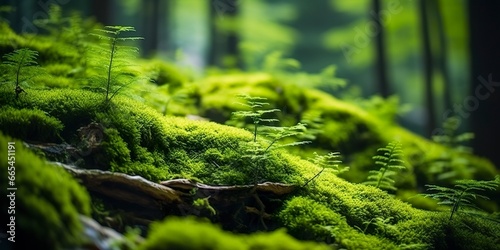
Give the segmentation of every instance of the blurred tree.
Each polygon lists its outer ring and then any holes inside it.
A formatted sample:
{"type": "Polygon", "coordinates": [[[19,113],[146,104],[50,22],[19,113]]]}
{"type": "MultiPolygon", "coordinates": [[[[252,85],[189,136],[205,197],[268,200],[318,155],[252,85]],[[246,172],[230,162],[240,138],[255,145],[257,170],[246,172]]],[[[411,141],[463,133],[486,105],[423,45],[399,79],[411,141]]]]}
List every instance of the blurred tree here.
{"type": "Polygon", "coordinates": [[[238,35],[238,20],[240,4],[238,0],[209,0],[210,8],[210,46],[208,60],[209,65],[220,66],[229,66],[238,68],[242,68],[242,62],[238,47],[240,39],[238,35]]]}
{"type": "Polygon", "coordinates": [[[428,10],[429,2],[433,1],[435,0],[420,0],[420,14],[422,34],[422,53],[424,69],[424,74],[425,94],[424,96],[427,115],[426,132],[426,136],[431,136],[433,130],[436,128],[434,96],[433,89],[433,65],[431,45],[430,34],[430,27],[428,15],[428,10]]]}
{"type": "Polygon", "coordinates": [[[439,46],[435,46],[440,50],[435,54],[436,58],[436,63],[442,75],[443,79],[443,104],[445,110],[452,108],[452,100],[451,96],[452,94],[450,78],[448,67],[447,39],[447,34],[444,26],[441,7],[441,0],[437,0],[433,1],[429,1],[429,5],[430,16],[435,24],[431,26],[436,27],[436,38],[439,46]]]}
{"type": "Polygon", "coordinates": [[[373,17],[373,21],[377,24],[378,32],[375,38],[376,52],[376,60],[375,65],[378,82],[378,91],[381,96],[385,98],[389,96],[390,92],[386,66],[386,54],[384,38],[384,31],[383,18],[381,12],[382,11],[381,6],[381,0],[373,0],[373,6],[374,10],[373,17]]]}
{"type": "Polygon", "coordinates": [[[494,0],[487,0],[481,1],[473,0],[469,0],[470,39],[471,53],[471,63],[472,69],[469,96],[464,99],[460,104],[455,106],[462,118],[467,118],[472,117],[471,121],[471,125],[475,135],[473,142],[473,147],[476,153],[490,158],[496,165],[498,169],[500,165],[499,143],[500,141],[500,116],[498,112],[500,105],[500,94],[495,92],[500,85],[500,37],[498,33],[500,29],[500,20],[497,15],[500,11],[500,1],[494,0]]]}
{"type": "Polygon", "coordinates": [[[112,0],[92,0],[90,5],[91,5],[92,14],[96,19],[99,22],[103,24],[110,25],[112,24],[113,18],[112,4],[112,0]]]}
{"type": "Polygon", "coordinates": [[[159,48],[159,44],[160,40],[164,42],[166,37],[163,35],[163,31],[167,29],[168,23],[167,24],[168,17],[169,5],[170,1],[166,0],[142,0],[141,2],[142,24],[142,30],[144,35],[146,39],[144,40],[142,50],[142,54],[147,56],[151,56],[156,53],[159,48]]]}

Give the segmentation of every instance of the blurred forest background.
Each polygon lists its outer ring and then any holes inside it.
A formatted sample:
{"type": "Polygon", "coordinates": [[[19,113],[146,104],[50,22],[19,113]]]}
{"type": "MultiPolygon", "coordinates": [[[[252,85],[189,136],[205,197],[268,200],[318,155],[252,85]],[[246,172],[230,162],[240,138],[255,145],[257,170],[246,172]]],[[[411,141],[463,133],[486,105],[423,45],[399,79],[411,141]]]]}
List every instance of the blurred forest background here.
{"type": "Polygon", "coordinates": [[[325,77],[316,82],[303,82],[303,84],[322,89],[339,98],[357,103],[367,99],[374,103],[381,102],[380,97],[388,98],[399,106],[399,122],[407,128],[428,138],[439,133],[444,119],[451,116],[459,117],[461,131],[473,131],[476,136],[472,145],[476,154],[488,157],[500,167],[500,117],[497,109],[500,105],[500,94],[495,91],[500,84],[500,19],[496,17],[500,10],[500,0],[323,0],[308,1],[290,0],[90,0],[86,1],[68,0],[0,0],[0,6],[12,6],[14,11],[3,14],[16,32],[43,32],[31,23],[37,19],[46,19],[50,4],[58,4],[66,15],[75,11],[106,25],[135,26],[138,35],[144,37],[139,46],[144,57],[155,57],[171,61],[189,68],[196,76],[202,76],[213,70],[271,71],[275,73],[297,72],[312,73],[323,72],[324,76],[336,76],[329,79],[325,77]]]}

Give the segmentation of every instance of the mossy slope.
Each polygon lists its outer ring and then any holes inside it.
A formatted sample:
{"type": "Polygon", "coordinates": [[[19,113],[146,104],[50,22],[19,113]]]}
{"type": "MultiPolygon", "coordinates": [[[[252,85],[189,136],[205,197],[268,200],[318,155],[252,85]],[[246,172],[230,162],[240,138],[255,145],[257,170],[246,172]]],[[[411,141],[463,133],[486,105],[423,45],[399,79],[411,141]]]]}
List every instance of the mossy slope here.
{"type": "Polygon", "coordinates": [[[466,164],[449,166],[456,174],[443,184],[451,184],[454,180],[465,179],[490,179],[498,173],[493,164],[487,160],[471,154],[459,154],[452,150],[425,139],[396,125],[394,121],[384,119],[366,111],[357,106],[338,99],[330,95],[315,89],[293,85],[282,81],[281,78],[265,73],[227,73],[229,74],[210,76],[203,80],[199,86],[200,99],[199,104],[200,114],[220,123],[235,123],[231,120],[231,112],[243,109],[235,97],[241,93],[268,98],[271,108],[278,108],[283,111],[277,116],[282,126],[290,126],[301,121],[309,115],[317,115],[322,121],[320,131],[310,143],[295,151],[291,148],[292,152],[309,158],[312,152],[324,153],[338,151],[342,153],[344,162],[350,166],[350,170],[340,176],[352,182],[359,183],[365,181],[369,171],[376,167],[371,157],[375,154],[377,148],[383,147],[393,140],[399,141],[403,147],[407,170],[397,177],[396,186],[406,192],[423,188],[425,184],[436,183],[436,174],[430,171],[432,162],[437,160],[444,154],[464,159],[466,164]]]}
{"type": "MultiPolygon", "coordinates": [[[[61,133],[66,140],[79,144],[76,129],[93,121],[104,125],[102,146],[111,170],[140,175],[155,181],[168,179],[173,174],[196,178],[205,183],[214,184],[251,184],[251,164],[241,157],[244,152],[240,142],[251,140],[252,136],[247,131],[210,122],[188,120],[183,118],[166,117],[142,104],[127,98],[116,98],[109,110],[101,109],[102,96],[91,92],[80,90],[43,90],[31,92],[29,98],[23,97],[16,100],[3,93],[0,103],[16,109],[31,109],[44,111],[46,116],[59,121],[66,126],[61,133]]],[[[453,222],[447,222],[447,213],[427,212],[416,209],[375,188],[347,182],[327,171],[313,182],[290,197],[273,219],[288,229],[291,234],[300,239],[325,241],[349,249],[386,249],[410,246],[420,246],[424,248],[444,248],[458,245],[464,249],[471,248],[485,239],[493,245],[500,231],[500,226],[483,220],[458,216],[453,222]],[[473,226],[474,232],[470,232],[461,223],[473,226]]],[[[274,151],[261,176],[262,180],[302,184],[315,175],[320,169],[313,164],[283,151],[274,151]]]]}

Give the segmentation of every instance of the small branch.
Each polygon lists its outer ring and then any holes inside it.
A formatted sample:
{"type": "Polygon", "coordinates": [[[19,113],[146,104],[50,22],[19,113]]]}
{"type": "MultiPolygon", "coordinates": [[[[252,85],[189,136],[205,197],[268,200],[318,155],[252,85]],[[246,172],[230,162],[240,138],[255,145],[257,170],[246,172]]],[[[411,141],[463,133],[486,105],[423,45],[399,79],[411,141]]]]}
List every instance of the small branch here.
{"type": "Polygon", "coordinates": [[[139,176],[132,176],[121,173],[110,172],[108,171],[84,169],[78,169],[71,166],[59,163],[54,163],[54,164],[62,167],[75,177],[79,179],[88,190],[119,200],[149,207],[153,205],[158,205],[161,203],[182,203],[182,198],[185,194],[165,186],[147,180],[139,176]]]}

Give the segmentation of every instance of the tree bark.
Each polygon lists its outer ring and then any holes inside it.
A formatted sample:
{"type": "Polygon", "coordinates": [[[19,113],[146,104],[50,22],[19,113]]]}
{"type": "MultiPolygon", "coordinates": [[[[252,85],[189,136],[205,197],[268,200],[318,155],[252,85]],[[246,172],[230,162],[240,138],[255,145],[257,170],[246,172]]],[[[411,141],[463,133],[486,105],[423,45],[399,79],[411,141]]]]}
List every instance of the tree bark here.
{"type": "Polygon", "coordinates": [[[210,16],[209,26],[210,40],[210,47],[208,55],[208,65],[223,67],[223,58],[230,55],[234,60],[234,66],[238,68],[242,68],[242,63],[239,48],[239,42],[240,40],[237,29],[233,29],[225,31],[221,31],[217,26],[217,22],[225,20],[224,18],[236,20],[238,18],[239,10],[239,0],[209,0],[210,16]]]}
{"type": "Polygon", "coordinates": [[[432,84],[433,68],[432,56],[428,17],[428,8],[429,0],[420,0],[420,13],[422,37],[422,52],[424,75],[424,94],[426,111],[427,115],[426,132],[426,136],[432,136],[432,131],[436,128],[435,113],[435,109],[433,88],[432,84]]]}
{"type": "MultiPolygon", "coordinates": [[[[151,56],[158,50],[159,46],[160,37],[161,31],[166,29],[165,25],[166,23],[167,10],[166,5],[169,1],[151,0],[142,0],[141,3],[141,9],[143,14],[142,21],[143,30],[145,39],[144,40],[144,44],[142,52],[144,56],[151,56]]],[[[166,40],[163,37],[162,40],[166,40]]]]}
{"type": "Polygon", "coordinates": [[[376,72],[378,84],[378,92],[382,97],[387,98],[390,94],[389,83],[387,75],[387,69],[386,65],[387,65],[385,45],[384,36],[384,25],[380,16],[381,10],[381,0],[374,0],[373,3],[375,13],[373,17],[374,21],[378,26],[378,34],[375,38],[376,52],[376,72]]]}
{"type": "Polygon", "coordinates": [[[435,24],[437,35],[436,34],[439,47],[439,53],[437,56],[437,63],[443,77],[443,100],[444,110],[452,109],[452,90],[449,73],[447,59],[448,59],[447,46],[446,32],[444,26],[442,18],[442,13],[440,3],[442,1],[436,0],[428,2],[431,4],[430,8],[435,24]]]}

